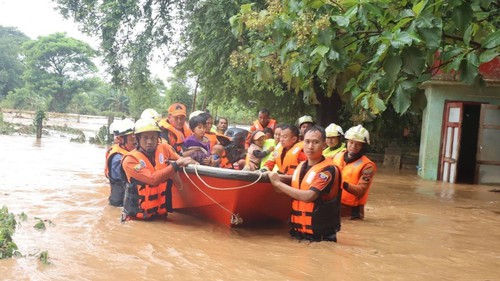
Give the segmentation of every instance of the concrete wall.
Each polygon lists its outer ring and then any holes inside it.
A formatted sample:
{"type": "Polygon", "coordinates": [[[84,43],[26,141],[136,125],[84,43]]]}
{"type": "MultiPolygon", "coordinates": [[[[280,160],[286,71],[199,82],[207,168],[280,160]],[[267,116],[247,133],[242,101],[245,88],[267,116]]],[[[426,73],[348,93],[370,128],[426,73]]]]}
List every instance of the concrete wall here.
{"type": "Polygon", "coordinates": [[[419,154],[419,169],[418,173],[422,178],[430,180],[437,180],[440,155],[441,133],[443,117],[443,113],[445,101],[468,101],[481,102],[500,105],[500,83],[491,83],[486,86],[480,87],[472,87],[457,82],[449,81],[431,81],[425,83],[423,86],[427,100],[427,106],[423,114],[420,149],[419,154]]]}

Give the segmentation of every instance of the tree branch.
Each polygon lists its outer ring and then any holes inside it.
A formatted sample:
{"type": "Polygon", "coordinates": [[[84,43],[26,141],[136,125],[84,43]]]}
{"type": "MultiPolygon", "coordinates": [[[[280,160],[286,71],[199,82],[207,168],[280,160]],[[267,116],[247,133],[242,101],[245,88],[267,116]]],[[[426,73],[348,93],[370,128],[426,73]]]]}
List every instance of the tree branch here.
{"type": "MultiPolygon", "coordinates": [[[[464,38],[459,36],[443,33],[443,37],[458,40],[463,41],[464,38]]],[[[471,39],[470,44],[476,47],[476,49],[482,47],[482,45],[478,42],[472,40],[471,39]]]]}

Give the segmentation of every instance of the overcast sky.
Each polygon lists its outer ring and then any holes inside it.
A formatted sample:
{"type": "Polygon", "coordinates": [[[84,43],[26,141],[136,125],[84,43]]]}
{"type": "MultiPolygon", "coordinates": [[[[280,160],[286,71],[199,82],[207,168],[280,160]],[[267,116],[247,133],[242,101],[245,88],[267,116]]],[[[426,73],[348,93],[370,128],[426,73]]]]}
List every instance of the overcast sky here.
{"type": "Polygon", "coordinates": [[[43,36],[58,32],[66,32],[71,37],[79,39],[86,42],[96,49],[99,44],[97,40],[85,35],[78,31],[77,25],[70,20],[66,20],[53,8],[57,5],[50,0],[0,0],[0,25],[5,26],[13,26],[33,39],[35,39],[39,36],[43,36]]]}
{"type": "MultiPolygon", "coordinates": [[[[99,47],[99,41],[79,32],[77,24],[70,20],[65,20],[59,12],[55,10],[56,4],[49,0],[0,0],[0,25],[17,27],[19,30],[34,40],[39,36],[44,36],[58,32],[66,32],[69,37],[72,37],[86,42],[96,49],[99,47]]],[[[170,74],[162,63],[152,64],[152,73],[163,79],[170,74]]]]}

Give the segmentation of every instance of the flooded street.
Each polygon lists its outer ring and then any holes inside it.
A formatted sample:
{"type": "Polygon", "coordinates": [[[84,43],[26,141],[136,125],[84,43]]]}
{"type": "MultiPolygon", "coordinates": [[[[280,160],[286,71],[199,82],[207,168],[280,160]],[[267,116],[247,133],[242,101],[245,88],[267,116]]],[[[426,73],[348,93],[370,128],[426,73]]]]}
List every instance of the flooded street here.
{"type": "Polygon", "coordinates": [[[288,225],[270,225],[259,228],[231,229],[197,218],[177,213],[170,214],[167,221],[120,223],[120,209],[107,205],[109,186],[103,174],[105,148],[87,144],[70,143],[67,138],[45,137],[38,143],[34,137],[0,135],[3,160],[0,165],[0,176],[4,182],[0,188],[0,207],[6,205],[13,214],[25,213],[28,217],[17,229],[13,238],[23,256],[0,261],[0,280],[168,280],[174,278],[178,280],[500,280],[500,192],[489,192],[498,187],[475,185],[458,185],[422,180],[413,172],[399,173],[379,172],[372,187],[364,221],[342,221],[342,230],[338,235],[339,242],[300,243],[288,238],[288,225]],[[37,254],[47,250],[52,265],[45,265],[38,261],[37,254]],[[33,227],[37,222],[36,218],[50,220],[45,231],[38,231],[33,227]]]}

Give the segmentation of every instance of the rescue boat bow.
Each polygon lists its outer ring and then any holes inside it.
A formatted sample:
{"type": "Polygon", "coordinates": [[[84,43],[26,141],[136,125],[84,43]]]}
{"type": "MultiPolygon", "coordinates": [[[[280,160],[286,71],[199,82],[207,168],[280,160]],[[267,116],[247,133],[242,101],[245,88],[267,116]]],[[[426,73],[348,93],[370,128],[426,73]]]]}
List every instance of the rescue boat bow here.
{"type": "Polygon", "coordinates": [[[172,206],[174,210],[205,217],[222,224],[229,226],[244,226],[272,222],[285,222],[290,218],[291,199],[284,194],[275,191],[266,174],[259,171],[244,171],[218,168],[200,165],[190,165],[180,170],[175,178],[172,190],[172,206]]]}

